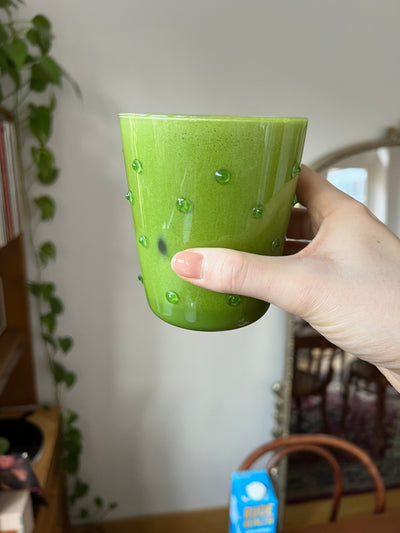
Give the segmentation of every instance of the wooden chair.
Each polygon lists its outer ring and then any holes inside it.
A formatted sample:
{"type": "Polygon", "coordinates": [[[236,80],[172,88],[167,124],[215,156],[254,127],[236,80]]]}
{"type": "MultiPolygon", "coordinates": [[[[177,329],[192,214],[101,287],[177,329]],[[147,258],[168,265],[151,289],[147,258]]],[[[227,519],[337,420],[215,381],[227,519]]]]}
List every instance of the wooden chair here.
{"type": "Polygon", "coordinates": [[[383,513],[385,509],[385,487],[381,476],[375,464],[369,456],[359,447],[341,438],[329,435],[319,434],[307,435],[303,434],[301,435],[292,435],[280,438],[262,445],[249,454],[239,466],[239,470],[249,470],[256,461],[264,455],[270,452],[274,452],[267,463],[266,469],[270,473],[273,467],[277,465],[282,458],[292,453],[302,451],[313,452],[324,458],[329,464],[333,471],[335,483],[331,509],[329,521],[335,521],[337,517],[343,490],[343,477],[341,468],[337,460],[328,448],[335,448],[346,452],[356,457],[365,467],[373,480],[375,488],[375,513],[383,513]]]}
{"type": "Polygon", "coordinates": [[[312,396],[316,396],[320,397],[320,403],[322,426],[325,433],[329,432],[326,403],[327,389],[334,375],[334,369],[333,365],[335,357],[342,352],[305,322],[298,317],[294,318],[294,363],[292,389],[292,396],[296,404],[297,416],[296,431],[300,433],[302,422],[302,405],[303,399],[312,396]]]}
{"type": "Polygon", "coordinates": [[[354,359],[349,365],[344,387],[343,392],[342,421],[343,428],[346,424],[346,416],[349,411],[349,397],[352,386],[356,391],[363,388],[368,390],[372,384],[376,399],[374,418],[374,433],[373,456],[375,458],[379,456],[383,443],[383,421],[385,414],[385,409],[386,389],[389,385],[389,383],[383,374],[373,365],[365,361],[358,359],[354,359]]]}

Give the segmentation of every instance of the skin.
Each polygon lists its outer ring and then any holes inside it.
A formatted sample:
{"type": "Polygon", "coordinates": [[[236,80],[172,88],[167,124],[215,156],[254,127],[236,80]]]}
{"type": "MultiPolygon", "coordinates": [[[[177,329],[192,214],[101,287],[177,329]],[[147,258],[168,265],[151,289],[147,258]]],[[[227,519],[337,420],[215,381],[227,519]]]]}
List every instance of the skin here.
{"type": "Polygon", "coordinates": [[[400,240],[363,205],[340,191],[308,167],[303,166],[298,180],[297,195],[300,203],[308,209],[294,209],[288,233],[294,239],[311,239],[308,244],[294,240],[286,242],[285,257],[265,257],[225,249],[211,248],[200,248],[183,251],[175,255],[171,264],[176,273],[184,279],[196,285],[219,292],[234,293],[263,299],[301,317],[335,345],[377,366],[398,391],[400,391],[400,240]]]}

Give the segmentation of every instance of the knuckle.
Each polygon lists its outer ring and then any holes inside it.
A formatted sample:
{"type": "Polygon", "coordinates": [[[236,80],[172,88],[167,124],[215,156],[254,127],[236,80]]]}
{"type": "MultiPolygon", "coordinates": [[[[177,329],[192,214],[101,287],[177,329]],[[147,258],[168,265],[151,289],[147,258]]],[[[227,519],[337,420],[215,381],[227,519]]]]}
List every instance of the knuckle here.
{"type": "Polygon", "coordinates": [[[222,265],[222,269],[221,273],[226,284],[226,289],[231,292],[240,292],[244,285],[248,277],[248,263],[244,255],[240,254],[236,254],[226,258],[226,259],[222,265]]]}

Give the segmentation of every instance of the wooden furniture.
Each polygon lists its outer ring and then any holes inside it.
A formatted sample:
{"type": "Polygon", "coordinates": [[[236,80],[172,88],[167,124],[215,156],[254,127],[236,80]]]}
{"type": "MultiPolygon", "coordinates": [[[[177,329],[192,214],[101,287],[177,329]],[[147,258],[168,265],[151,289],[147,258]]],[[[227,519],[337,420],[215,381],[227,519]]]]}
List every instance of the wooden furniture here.
{"type": "MultiPolygon", "coordinates": [[[[25,419],[35,424],[42,430],[44,440],[42,450],[32,465],[40,485],[48,502],[48,506],[40,506],[35,511],[35,524],[34,533],[67,533],[69,529],[65,476],[59,459],[61,451],[61,426],[60,409],[55,406],[50,407],[38,407],[25,419]]],[[[20,410],[7,410],[2,416],[6,418],[18,418],[25,414],[20,410]]]]}
{"type": "Polygon", "coordinates": [[[376,515],[366,515],[348,520],[302,527],[298,527],[291,529],[285,529],[280,533],[398,533],[400,530],[400,511],[394,511],[376,515]]]}
{"type": "MultiPolygon", "coordinates": [[[[0,273],[4,294],[7,328],[0,336],[0,416],[13,416],[26,406],[37,405],[37,398],[30,326],[28,292],[25,286],[25,259],[23,235],[19,235],[0,248],[0,273]]],[[[39,426],[44,434],[44,446],[41,457],[32,465],[48,500],[49,506],[40,508],[35,519],[34,533],[63,533],[68,531],[67,499],[65,491],[65,477],[59,461],[61,450],[61,435],[60,412],[56,406],[49,409],[39,408],[27,419],[39,426]]]]}
{"type": "Polygon", "coordinates": [[[386,389],[389,383],[383,374],[373,365],[363,360],[355,359],[349,365],[347,377],[345,381],[343,392],[342,423],[345,428],[346,416],[349,410],[349,401],[350,389],[352,388],[356,391],[363,388],[368,390],[372,386],[376,395],[376,400],[374,416],[374,437],[373,455],[375,458],[379,456],[383,443],[383,429],[382,425],[385,414],[385,403],[386,389]]]}
{"type": "Polygon", "coordinates": [[[37,402],[31,339],[28,294],[25,285],[26,276],[25,271],[25,258],[23,236],[19,235],[5,246],[0,248],[0,278],[2,279],[4,295],[7,325],[7,329],[0,337],[0,407],[32,404],[37,402]]]}
{"type": "Polygon", "coordinates": [[[292,386],[292,397],[296,404],[297,415],[296,426],[296,431],[300,433],[302,422],[302,404],[304,399],[311,396],[316,396],[320,397],[320,404],[322,424],[322,428],[325,433],[329,432],[327,417],[327,408],[326,403],[327,389],[333,377],[334,369],[333,365],[335,357],[343,352],[327,340],[304,321],[298,317],[294,318],[294,364],[292,386]]]}
{"type": "Polygon", "coordinates": [[[287,437],[280,438],[262,445],[249,454],[241,464],[239,470],[249,470],[257,460],[270,452],[275,452],[267,464],[267,470],[270,472],[273,467],[284,457],[292,453],[300,451],[307,451],[316,453],[324,457],[333,469],[335,480],[335,485],[329,521],[336,521],[342,495],[343,483],[343,479],[340,467],[336,459],[327,448],[335,448],[346,452],[353,455],[364,465],[374,481],[375,491],[375,513],[383,513],[385,506],[385,489],[382,478],[376,466],[369,456],[361,449],[357,446],[343,439],[329,435],[319,434],[312,435],[291,435],[287,437]]]}
{"type": "Polygon", "coordinates": [[[45,495],[49,504],[48,507],[40,507],[35,518],[35,524],[34,533],[67,533],[69,530],[69,522],[66,487],[65,473],[59,460],[61,452],[61,424],[60,411],[58,407],[53,407],[49,409],[43,408],[36,410],[29,420],[37,424],[42,430],[44,434],[44,447],[43,452],[38,461],[34,463],[33,467],[41,485],[44,489],[45,495]]]}

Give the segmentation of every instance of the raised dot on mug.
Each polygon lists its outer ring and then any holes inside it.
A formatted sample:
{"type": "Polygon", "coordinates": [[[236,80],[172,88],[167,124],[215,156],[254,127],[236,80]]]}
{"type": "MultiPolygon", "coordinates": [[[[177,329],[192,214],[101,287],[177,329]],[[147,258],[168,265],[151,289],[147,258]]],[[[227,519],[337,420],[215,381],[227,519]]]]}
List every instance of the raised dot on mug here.
{"type": "Polygon", "coordinates": [[[142,283],[143,283],[143,276],[141,272],[138,276],[138,280],[142,283]]]}
{"type": "Polygon", "coordinates": [[[275,250],[279,248],[281,244],[281,240],[278,238],[276,238],[272,243],[272,249],[275,250]]]}
{"type": "Polygon", "coordinates": [[[216,171],[215,176],[216,181],[220,184],[225,184],[229,183],[231,179],[231,175],[229,171],[225,169],[220,169],[216,171]]]}
{"type": "Polygon", "coordinates": [[[264,211],[264,207],[262,205],[258,205],[253,208],[252,213],[253,218],[254,218],[258,219],[262,217],[264,211]]]}
{"type": "Polygon", "coordinates": [[[292,178],[294,178],[301,172],[301,168],[299,164],[297,163],[296,162],[292,169],[292,178]]]}
{"type": "Polygon", "coordinates": [[[133,194],[131,190],[130,190],[126,193],[125,198],[130,202],[131,206],[134,202],[134,199],[133,194]]]}
{"type": "Polygon", "coordinates": [[[179,299],[179,298],[178,294],[173,291],[167,291],[166,293],[166,297],[167,301],[173,304],[174,304],[178,303],[179,299]]]}
{"type": "Polygon", "coordinates": [[[239,295],[229,295],[228,298],[228,304],[233,307],[235,307],[240,303],[241,299],[239,295]]]}
{"type": "Polygon", "coordinates": [[[193,205],[191,201],[184,198],[178,198],[176,202],[176,207],[178,210],[179,211],[183,213],[187,213],[191,211],[193,207],[193,205]]]}
{"type": "Polygon", "coordinates": [[[135,172],[139,174],[142,173],[143,169],[143,166],[140,160],[138,159],[134,159],[134,160],[132,163],[132,167],[135,172]]]}
{"type": "Polygon", "coordinates": [[[148,240],[146,236],[145,235],[141,235],[139,238],[139,242],[143,247],[148,248],[149,246],[148,240]]]}

